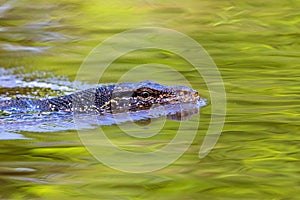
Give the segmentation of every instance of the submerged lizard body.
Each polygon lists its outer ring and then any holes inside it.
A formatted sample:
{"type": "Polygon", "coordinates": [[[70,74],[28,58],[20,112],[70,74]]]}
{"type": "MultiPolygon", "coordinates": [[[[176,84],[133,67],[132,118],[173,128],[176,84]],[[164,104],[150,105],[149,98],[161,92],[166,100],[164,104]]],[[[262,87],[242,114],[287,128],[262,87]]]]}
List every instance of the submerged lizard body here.
{"type": "Polygon", "coordinates": [[[201,100],[196,91],[184,86],[164,86],[151,81],[142,81],[144,82],[132,83],[126,83],[106,85],[77,92],[72,94],[59,97],[37,100],[21,98],[0,101],[0,110],[12,113],[43,112],[56,112],[60,111],[67,112],[78,112],[83,113],[96,112],[102,114],[107,113],[116,113],[130,111],[145,110],[155,106],[170,104],[186,103],[195,102],[201,100]]]}

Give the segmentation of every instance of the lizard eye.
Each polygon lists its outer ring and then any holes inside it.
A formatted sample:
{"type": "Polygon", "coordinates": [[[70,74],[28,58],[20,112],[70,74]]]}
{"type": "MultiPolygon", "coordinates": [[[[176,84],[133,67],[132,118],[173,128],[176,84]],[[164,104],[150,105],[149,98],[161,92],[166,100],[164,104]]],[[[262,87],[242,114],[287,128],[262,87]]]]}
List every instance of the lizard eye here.
{"type": "Polygon", "coordinates": [[[149,92],[144,91],[140,93],[140,96],[143,98],[148,98],[150,96],[149,92]]]}

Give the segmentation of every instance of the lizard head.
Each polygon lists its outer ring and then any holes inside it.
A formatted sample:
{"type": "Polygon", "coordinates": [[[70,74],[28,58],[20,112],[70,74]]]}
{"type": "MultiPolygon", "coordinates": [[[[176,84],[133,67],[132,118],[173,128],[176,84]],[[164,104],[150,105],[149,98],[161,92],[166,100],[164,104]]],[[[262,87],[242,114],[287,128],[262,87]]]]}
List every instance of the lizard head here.
{"type": "Polygon", "coordinates": [[[111,99],[109,102],[110,106],[109,106],[112,113],[116,113],[120,112],[129,111],[145,110],[149,109],[154,106],[184,103],[188,103],[200,101],[201,99],[198,94],[198,92],[188,87],[182,86],[164,86],[154,82],[150,81],[144,81],[137,83],[123,83],[116,85],[113,90],[111,95],[111,99]]]}

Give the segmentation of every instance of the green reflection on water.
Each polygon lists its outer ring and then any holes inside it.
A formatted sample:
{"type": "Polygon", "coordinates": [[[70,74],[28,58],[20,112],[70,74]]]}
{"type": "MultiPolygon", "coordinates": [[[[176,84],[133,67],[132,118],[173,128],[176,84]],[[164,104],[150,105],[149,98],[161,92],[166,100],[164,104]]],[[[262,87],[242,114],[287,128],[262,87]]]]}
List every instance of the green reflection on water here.
{"type": "MultiPolygon", "coordinates": [[[[22,133],[33,140],[25,141],[0,141],[1,149],[0,178],[1,182],[0,199],[22,199],[26,198],[51,199],[57,198],[100,199],[163,199],[296,199],[299,192],[299,105],[299,18],[299,1],[210,1],[199,1],[193,0],[181,2],[152,0],[144,1],[112,1],[106,2],[93,0],[87,2],[75,1],[1,1],[2,6],[9,5],[11,9],[2,9],[0,13],[0,66],[7,68],[24,66],[26,72],[41,71],[49,71],[57,75],[66,76],[73,80],[80,65],[87,54],[100,42],[112,35],[132,28],[148,26],[166,27],[185,33],[200,43],[214,59],[222,75],[227,93],[227,116],[222,135],[213,151],[206,157],[200,160],[197,155],[209,123],[210,105],[201,109],[201,121],[197,136],[187,152],[173,164],[159,171],[145,174],[128,174],[110,169],[93,159],[81,144],[75,131],[52,133],[22,133]],[[14,50],[21,47],[35,47],[21,50],[14,50]]],[[[209,97],[205,84],[194,76],[192,71],[186,71],[187,63],[174,55],[159,51],[153,52],[144,52],[130,53],[114,63],[108,76],[103,79],[104,82],[114,82],[126,68],[142,63],[156,62],[176,67],[204,97],[209,97]]],[[[156,149],[172,136],[172,124],[177,122],[170,122],[170,130],[163,134],[138,145],[148,150],[156,149]]],[[[126,148],[131,149],[127,142],[135,143],[110,126],[111,137],[126,148]]]]}

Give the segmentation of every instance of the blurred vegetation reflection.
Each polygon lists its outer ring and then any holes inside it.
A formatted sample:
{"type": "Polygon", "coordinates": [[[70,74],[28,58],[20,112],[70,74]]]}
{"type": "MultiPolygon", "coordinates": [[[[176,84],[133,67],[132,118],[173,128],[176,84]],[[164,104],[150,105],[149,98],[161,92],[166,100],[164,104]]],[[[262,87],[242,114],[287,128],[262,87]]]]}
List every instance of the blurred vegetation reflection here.
{"type": "MultiPolygon", "coordinates": [[[[111,169],[95,160],[81,144],[76,131],[67,131],[51,133],[41,133],[21,132],[28,140],[0,140],[0,179],[1,183],[0,194],[1,199],[131,199],[295,199],[300,190],[299,183],[299,161],[300,157],[299,134],[299,79],[300,69],[299,62],[300,2],[295,0],[285,1],[214,1],[204,0],[170,1],[154,0],[72,1],[0,0],[0,67],[6,70],[15,69],[16,73],[31,74],[26,77],[26,81],[34,81],[45,71],[45,78],[64,77],[71,81],[75,79],[76,73],[83,60],[93,48],[108,37],[129,29],[141,27],[164,27],[176,30],[186,34],[198,42],[207,50],[218,66],[223,78],[227,93],[227,118],[221,137],[213,151],[206,157],[200,160],[197,154],[209,124],[210,106],[201,109],[200,127],[193,143],[185,154],[173,164],[159,171],[143,174],[128,174],[111,169]]],[[[209,98],[209,94],[203,80],[197,80],[196,76],[186,67],[188,63],[175,55],[160,51],[131,52],[113,63],[110,73],[105,77],[104,82],[114,82],[127,67],[148,63],[159,63],[174,66],[185,76],[202,96],[209,98]]],[[[175,133],[177,122],[170,122],[162,135],[145,140],[139,139],[131,140],[116,126],[107,127],[110,139],[127,149],[135,147],[146,151],[156,149],[168,143],[175,133]]],[[[27,95],[18,86],[11,88],[0,88],[1,98],[17,95],[27,95]]],[[[40,97],[59,95],[67,91],[59,91],[46,89],[29,95],[40,97]]],[[[2,78],[5,73],[0,70],[2,78]]],[[[10,80],[3,78],[0,82],[10,80]]]]}

